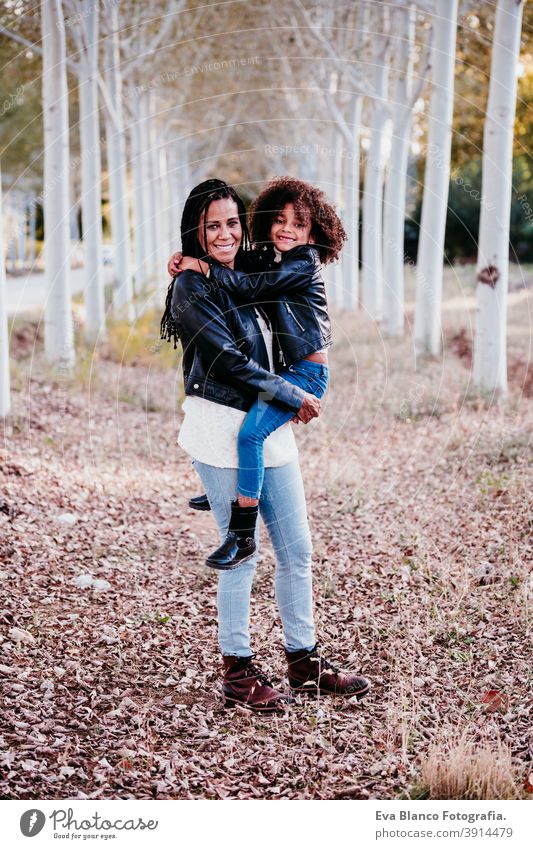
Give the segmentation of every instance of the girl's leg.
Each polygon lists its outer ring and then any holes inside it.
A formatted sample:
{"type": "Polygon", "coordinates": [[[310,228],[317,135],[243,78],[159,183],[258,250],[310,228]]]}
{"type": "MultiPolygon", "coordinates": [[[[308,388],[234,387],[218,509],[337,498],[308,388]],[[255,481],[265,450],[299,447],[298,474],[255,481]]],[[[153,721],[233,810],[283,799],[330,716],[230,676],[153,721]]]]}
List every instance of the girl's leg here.
{"type": "MultiPolygon", "coordinates": [[[[239,465],[238,488],[239,502],[242,507],[255,505],[260,494],[264,475],[264,442],[273,432],[293,418],[293,412],[286,410],[270,400],[259,397],[248,413],[239,432],[238,441],[239,465]]],[[[326,366],[308,361],[299,361],[280,372],[280,376],[319,398],[324,394],[328,380],[328,370],[326,366]]]]}
{"type": "Polygon", "coordinates": [[[311,650],[316,644],[312,600],[312,574],[311,570],[312,548],[303,484],[299,464],[297,460],[281,467],[266,468],[260,503],[260,511],[270,536],[276,556],[275,591],[283,627],[285,646],[289,652],[301,649],[311,650]]]}
{"type": "Polygon", "coordinates": [[[241,506],[250,506],[258,503],[264,476],[264,444],[266,440],[274,431],[293,418],[294,413],[262,398],[258,398],[248,413],[239,431],[238,438],[238,454],[239,458],[238,489],[239,502],[241,506]]]}
{"type": "MultiPolygon", "coordinates": [[[[257,560],[257,552],[236,569],[219,573],[217,598],[219,646],[223,655],[244,657],[252,655],[250,644],[249,627],[250,596],[257,560]]],[[[237,479],[237,469],[219,468],[193,461],[194,466],[202,481],[220,532],[221,540],[226,537],[231,513],[231,501],[236,497],[237,479]]],[[[259,539],[259,529],[256,528],[256,544],[259,539]]]]}

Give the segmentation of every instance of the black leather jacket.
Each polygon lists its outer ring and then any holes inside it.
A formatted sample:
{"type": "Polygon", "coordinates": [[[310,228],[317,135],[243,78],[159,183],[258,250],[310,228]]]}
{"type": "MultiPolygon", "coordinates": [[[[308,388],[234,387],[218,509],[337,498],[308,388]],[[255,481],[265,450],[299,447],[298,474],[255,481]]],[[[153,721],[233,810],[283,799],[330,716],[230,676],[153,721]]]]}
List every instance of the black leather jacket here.
{"type": "Polygon", "coordinates": [[[230,295],[219,286],[215,280],[209,280],[197,271],[187,270],[175,277],[172,293],[171,312],[178,329],[183,348],[183,373],[186,394],[200,396],[224,405],[248,411],[261,392],[266,400],[274,400],[287,409],[297,412],[301,407],[305,393],[302,389],[286,381],[269,370],[268,356],[261,331],[256,318],[254,307],[250,304],[236,305],[230,295]]]}
{"type": "Polygon", "coordinates": [[[243,302],[262,303],[271,318],[285,364],[289,365],[313,352],[332,345],[331,328],[324,282],[321,275],[318,251],[310,245],[298,246],[283,254],[280,264],[272,264],[263,271],[243,272],[210,262],[210,276],[228,293],[243,302]]]}

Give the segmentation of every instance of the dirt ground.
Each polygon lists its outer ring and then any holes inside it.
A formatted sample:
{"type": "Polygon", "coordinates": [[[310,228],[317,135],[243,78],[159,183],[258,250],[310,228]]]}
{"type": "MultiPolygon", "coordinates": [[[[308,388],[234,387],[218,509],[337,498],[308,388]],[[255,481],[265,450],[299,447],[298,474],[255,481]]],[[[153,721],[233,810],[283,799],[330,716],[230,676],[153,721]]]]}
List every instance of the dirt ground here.
{"type": "MultiPolygon", "coordinates": [[[[532,290],[513,279],[509,316],[509,395],[495,404],[478,399],[471,383],[471,339],[475,305],[471,271],[462,268],[446,276],[442,357],[415,359],[411,340],[412,302],[407,304],[405,340],[388,340],[368,318],[333,312],[332,381],[320,420],[296,429],[313,538],[316,623],[324,654],[339,665],[363,671],[372,681],[372,694],[360,704],[330,699],[297,702],[285,715],[270,718],[222,709],[215,603],[216,577],[201,562],[217,540],[212,516],[188,510],[187,498],[201,491],[188,459],[175,444],[180,420],[177,373],[159,367],[155,353],[129,365],[85,352],[72,379],[46,367],[34,326],[18,322],[12,337],[14,406],[0,451],[0,677],[3,694],[0,735],[0,786],[2,798],[158,798],[261,798],[268,799],[521,798],[533,793],[531,601],[532,597],[531,446],[533,391],[530,363],[532,290]]],[[[274,600],[272,551],[265,538],[252,601],[252,631],[256,659],[279,685],[287,686],[280,625],[274,600]]]]}

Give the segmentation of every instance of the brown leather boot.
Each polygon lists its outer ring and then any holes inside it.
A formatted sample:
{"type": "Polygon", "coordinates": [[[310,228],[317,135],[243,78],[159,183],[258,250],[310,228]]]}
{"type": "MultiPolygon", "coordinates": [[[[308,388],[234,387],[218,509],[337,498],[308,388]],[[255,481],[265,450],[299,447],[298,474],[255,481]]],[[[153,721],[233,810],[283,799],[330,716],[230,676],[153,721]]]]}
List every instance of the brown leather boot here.
{"type": "Polygon", "coordinates": [[[360,675],[342,672],[318,653],[318,644],[310,651],[303,650],[292,652],[285,651],[288,663],[288,673],[289,681],[292,691],[296,693],[304,693],[314,696],[325,694],[341,695],[347,697],[356,696],[359,701],[370,691],[370,684],[368,680],[360,675]]]}
{"type": "Polygon", "coordinates": [[[222,690],[225,697],[224,707],[233,707],[238,704],[253,711],[258,711],[266,713],[283,710],[284,705],[293,703],[294,699],[273,688],[271,683],[252,661],[252,657],[223,656],[224,668],[224,680],[222,686],[222,690]]]}

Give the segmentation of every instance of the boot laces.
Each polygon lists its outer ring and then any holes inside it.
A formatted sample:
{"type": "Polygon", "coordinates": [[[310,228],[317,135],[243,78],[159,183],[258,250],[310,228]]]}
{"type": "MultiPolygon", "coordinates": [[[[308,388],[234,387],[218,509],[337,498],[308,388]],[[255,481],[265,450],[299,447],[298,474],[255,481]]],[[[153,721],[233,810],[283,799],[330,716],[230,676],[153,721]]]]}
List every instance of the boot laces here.
{"type": "Polygon", "coordinates": [[[261,669],[252,662],[249,662],[245,668],[247,672],[251,672],[264,686],[272,687],[272,683],[268,678],[261,670],[261,669]]]}
{"type": "Polygon", "coordinates": [[[340,674],[340,669],[333,664],[322,656],[319,652],[317,646],[314,651],[310,653],[310,657],[317,657],[320,663],[321,670],[329,670],[338,675],[340,674]]]}

